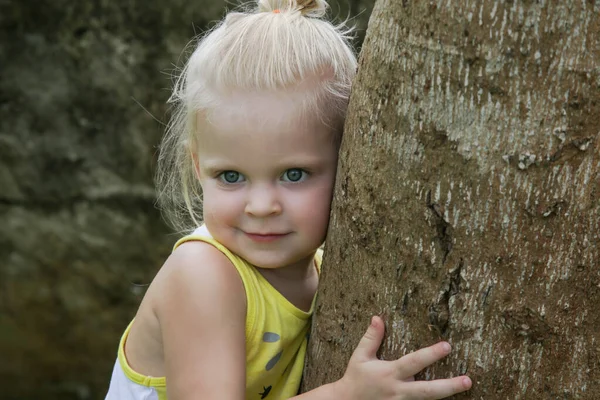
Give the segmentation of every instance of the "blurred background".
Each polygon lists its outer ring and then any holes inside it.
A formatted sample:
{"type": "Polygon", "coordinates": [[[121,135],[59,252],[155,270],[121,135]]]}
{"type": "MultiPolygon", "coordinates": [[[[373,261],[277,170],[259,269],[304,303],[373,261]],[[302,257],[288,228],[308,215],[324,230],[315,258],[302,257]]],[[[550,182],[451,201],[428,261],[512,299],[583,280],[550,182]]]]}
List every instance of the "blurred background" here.
{"type": "MultiPolygon", "coordinates": [[[[121,334],[135,312],[145,290],[178,237],[165,224],[155,206],[155,194],[152,181],[158,144],[168,117],[167,101],[174,71],[185,62],[184,48],[193,36],[202,32],[237,4],[220,0],[144,0],[0,0],[0,360],[0,399],[104,399],[121,334]]],[[[332,15],[344,20],[348,16],[357,28],[356,47],[360,46],[374,0],[330,1],[332,15]]]]}

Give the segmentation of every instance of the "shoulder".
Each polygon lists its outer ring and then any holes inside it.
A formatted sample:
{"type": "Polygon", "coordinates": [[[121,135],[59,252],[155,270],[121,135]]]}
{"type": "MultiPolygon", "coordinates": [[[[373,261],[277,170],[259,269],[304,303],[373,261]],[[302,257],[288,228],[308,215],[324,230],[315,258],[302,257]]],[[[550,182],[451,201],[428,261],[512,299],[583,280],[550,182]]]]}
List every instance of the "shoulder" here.
{"type": "Polygon", "coordinates": [[[153,283],[152,303],[158,322],[164,357],[165,375],[168,382],[168,396],[175,398],[242,398],[245,385],[245,350],[246,296],[242,281],[234,265],[221,251],[210,244],[200,241],[190,241],[182,244],[172,253],[159,272],[153,283]]]}
{"type": "Polygon", "coordinates": [[[163,267],[166,271],[170,272],[183,270],[192,273],[206,268],[213,269],[220,266],[220,269],[229,269],[234,270],[232,263],[224,253],[212,244],[201,240],[188,240],[180,244],[171,254],[166,261],[163,267]]]}
{"type": "Polygon", "coordinates": [[[166,261],[153,282],[153,308],[159,317],[163,314],[171,314],[174,308],[188,307],[188,303],[194,304],[194,300],[206,300],[211,298],[215,300],[225,296],[227,301],[221,304],[228,307],[245,308],[246,302],[245,292],[242,281],[235,267],[226,255],[209,243],[198,241],[187,241],[176,248],[166,261]]]}

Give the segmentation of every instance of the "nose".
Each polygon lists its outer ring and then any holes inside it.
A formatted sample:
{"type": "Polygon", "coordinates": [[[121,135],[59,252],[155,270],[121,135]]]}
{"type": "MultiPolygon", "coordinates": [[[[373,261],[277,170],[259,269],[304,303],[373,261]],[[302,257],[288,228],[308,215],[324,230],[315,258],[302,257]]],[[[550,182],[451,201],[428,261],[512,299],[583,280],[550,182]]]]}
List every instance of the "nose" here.
{"type": "Polygon", "coordinates": [[[245,209],[246,214],[258,217],[265,217],[273,215],[277,215],[281,213],[282,209],[281,203],[279,197],[277,188],[270,184],[266,184],[262,185],[258,185],[250,188],[247,199],[245,209]]]}

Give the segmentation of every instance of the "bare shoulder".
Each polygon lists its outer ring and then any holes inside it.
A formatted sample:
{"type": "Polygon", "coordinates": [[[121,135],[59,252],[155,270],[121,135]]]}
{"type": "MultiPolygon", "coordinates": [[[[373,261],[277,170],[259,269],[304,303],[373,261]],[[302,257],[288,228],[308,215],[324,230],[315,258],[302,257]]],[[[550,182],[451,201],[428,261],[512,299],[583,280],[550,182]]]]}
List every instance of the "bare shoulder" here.
{"type": "Polygon", "coordinates": [[[199,241],[189,241],[178,247],[166,261],[150,286],[139,308],[129,334],[126,347],[126,352],[129,363],[137,372],[151,376],[165,376],[167,372],[165,362],[165,342],[174,335],[180,336],[212,326],[205,323],[218,313],[226,313],[232,317],[237,316],[237,325],[245,324],[246,299],[243,285],[235,268],[226,256],[212,245],[199,241]],[[182,327],[169,333],[168,325],[182,327]]]}
{"type": "Polygon", "coordinates": [[[189,241],[177,248],[167,260],[152,284],[151,303],[158,322],[163,351],[164,369],[169,384],[167,388],[169,397],[181,399],[210,398],[237,399],[244,397],[245,381],[245,340],[246,296],[242,281],[235,267],[223,253],[212,245],[199,241],[189,241]]]}
{"type": "Polygon", "coordinates": [[[190,241],[182,244],[169,256],[153,282],[152,305],[153,310],[159,315],[164,312],[168,312],[170,308],[182,306],[178,301],[187,301],[199,296],[203,297],[219,295],[219,291],[225,293],[232,302],[231,306],[240,305],[245,306],[245,293],[241,279],[236,269],[228,258],[219,250],[210,244],[202,241],[190,241]]]}

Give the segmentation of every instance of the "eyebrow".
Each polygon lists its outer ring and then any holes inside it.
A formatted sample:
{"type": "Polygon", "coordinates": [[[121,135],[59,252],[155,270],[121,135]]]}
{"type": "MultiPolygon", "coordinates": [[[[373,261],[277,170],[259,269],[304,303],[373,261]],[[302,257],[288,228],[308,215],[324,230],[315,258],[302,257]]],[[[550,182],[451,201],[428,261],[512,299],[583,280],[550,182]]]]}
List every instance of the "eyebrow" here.
{"type": "Polygon", "coordinates": [[[279,169],[285,169],[297,167],[318,167],[322,165],[326,164],[326,160],[320,157],[306,156],[294,156],[280,161],[275,164],[279,169]]]}
{"type": "Polygon", "coordinates": [[[226,159],[211,159],[207,160],[203,160],[199,162],[200,168],[209,171],[215,171],[230,170],[235,169],[235,163],[226,159]]]}
{"type": "MultiPolygon", "coordinates": [[[[280,153],[274,152],[269,155],[272,157],[277,158],[276,164],[306,164],[308,163],[313,164],[322,162],[326,158],[321,155],[316,155],[305,153],[296,153],[292,155],[289,155],[284,158],[281,157],[280,153]]],[[[209,166],[225,164],[237,164],[237,161],[229,157],[215,156],[210,156],[206,157],[200,157],[200,164],[209,165],[209,166]]]]}

